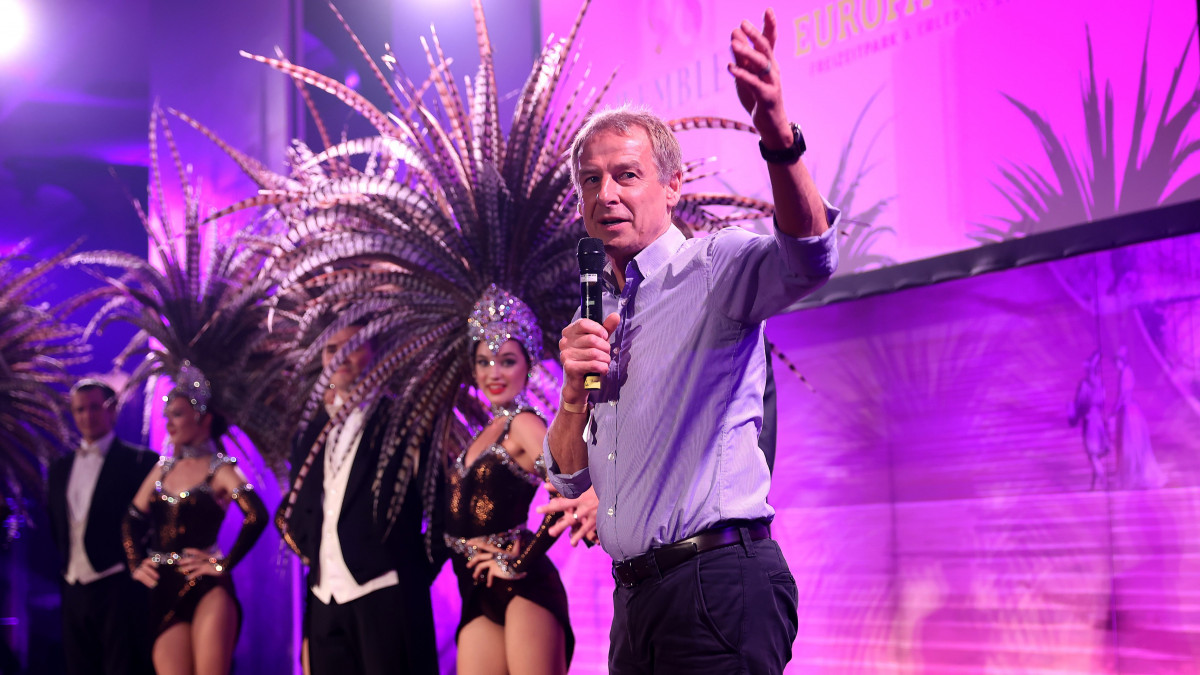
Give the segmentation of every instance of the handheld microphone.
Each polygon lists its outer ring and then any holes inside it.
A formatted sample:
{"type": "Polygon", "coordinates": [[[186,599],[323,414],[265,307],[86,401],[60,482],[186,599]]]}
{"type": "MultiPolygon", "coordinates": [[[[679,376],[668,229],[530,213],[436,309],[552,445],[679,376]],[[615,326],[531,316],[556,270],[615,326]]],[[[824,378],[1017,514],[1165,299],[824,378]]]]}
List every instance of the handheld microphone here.
{"type": "MultiPolygon", "coordinates": [[[[580,316],[602,324],[603,320],[602,290],[599,279],[606,261],[602,242],[599,238],[586,237],[579,240],[577,253],[580,271],[580,316]]],[[[585,390],[598,390],[602,387],[600,374],[589,373],[585,375],[584,384],[585,390]]]]}

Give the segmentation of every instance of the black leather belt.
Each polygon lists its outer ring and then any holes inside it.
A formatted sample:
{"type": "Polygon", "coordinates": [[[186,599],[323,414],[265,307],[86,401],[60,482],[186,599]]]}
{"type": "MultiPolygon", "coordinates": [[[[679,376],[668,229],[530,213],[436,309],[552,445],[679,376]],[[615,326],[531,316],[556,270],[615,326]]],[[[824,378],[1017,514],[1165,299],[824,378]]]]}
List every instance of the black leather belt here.
{"type": "Polygon", "coordinates": [[[654,548],[641,555],[613,564],[613,576],[617,583],[626,588],[632,588],[647,579],[661,575],[701,553],[715,549],[742,543],[742,528],[746,529],[751,542],[769,538],[769,529],[763,522],[751,521],[740,524],[722,524],[699,533],[693,536],[665,546],[654,548]]]}

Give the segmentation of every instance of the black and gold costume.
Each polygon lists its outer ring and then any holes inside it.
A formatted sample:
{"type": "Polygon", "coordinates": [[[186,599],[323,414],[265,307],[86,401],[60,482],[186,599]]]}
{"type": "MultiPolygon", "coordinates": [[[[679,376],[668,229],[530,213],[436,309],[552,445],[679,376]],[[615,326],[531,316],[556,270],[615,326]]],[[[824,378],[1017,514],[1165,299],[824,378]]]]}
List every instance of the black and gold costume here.
{"type": "Polygon", "coordinates": [[[148,556],[158,564],[159,582],[151,591],[150,612],[152,629],[157,636],[178,623],[190,622],[202,597],[219,586],[227,591],[237,607],[240,631],[242,610],[234,591],[230,570],[250,549],[266,527],[268,515],[262,501],[248,484],[240,486],[229,497],[244,513],[242,528],[229,555],[222,558],[216,551],[217,539],[226,512],[213,492],[212,478],[223,464],[236,464],[236,459],[217,452],[210,462],[208,474],[200,484],[176,494],[164,492],[163,482],[174,466],[175,458],[165,458],[160,462],[161,474],[156,482],[148,513],[143,513],[131,506],[123,524],[126,555],[132,571],[148,556]],[[216,576],[202,575],[190,581],[178,566],[185,548],[195,548],[210,552],[225,573],[216,576]]]}
{"type": "Polygon", "coordinates": [[[445,531],[446,543],[454,553],[453,564],[464,603],[458,631],[480,615],[504,626],[506,608],[514,597],[522,597],[550,611],[563,628],[568,666],[574,646],[574,636],[570,626],[566,592],[556,569],[545,553],[555,540],[547,531],[562,513],[548,514],[534,534],[525,527],[532,500],[545,477],[542,459],[538,457],[536,474],[525,471],[508,453],[502,444],[517,413],[530,412],[541,415],[535,408],[524,405],[503,413],[507,418],[504,429],[498,438],[467,466],[465,448],[449,471],[445,531]],[[484,536],[489,543],[510,552],[519,549],[515,555],[499,556],[513,573],[525,575],[513,580],[496,578],[489,589],[484,575],[476,583],[467,564],[476,551],[466,542],[484,536]]]}

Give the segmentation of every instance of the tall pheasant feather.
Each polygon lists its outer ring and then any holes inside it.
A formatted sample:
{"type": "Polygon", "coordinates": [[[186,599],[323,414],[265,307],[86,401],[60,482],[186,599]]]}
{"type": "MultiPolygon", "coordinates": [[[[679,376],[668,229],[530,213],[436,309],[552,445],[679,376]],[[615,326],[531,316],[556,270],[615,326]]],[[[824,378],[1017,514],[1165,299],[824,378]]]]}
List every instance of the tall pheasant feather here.
{"type": "Polygon", "coordinates": [[[201,218],[199,201],[176,150],[171,129],[157,106],[151,113],[151,200],[159,204],[159,216],[154,221],[136,204],[158,264],[126,253],[111,251],[81,252],[66,262],[82,266],[102,282],[98,288],[83,293],[74,301],[77,307],[99,302],[98,310],[86,328],[85,336],[115,321],[129,323],[139,330],[117,358],[118,366],[135,360],[125,395],[145,383],[147,398],[153,394],[152,380],[159,376],[175,376],[184,361],[189,361],[205,373],[215,389],[211,407],[246,434],[267,465],[281,472],[289,452],[288,436],[278,430],[287,428],[292,375],[290,354],[295,343],[294,322],[285,321],[286,312],[271,313],[269,301],[275,286],[262,270],[270,248],[262,244],[267,235],[261,220],[230,236],[216,236],[215,222],[201,218]],[[184,195],[183,221],[176,223],[169,212],[158,160],[160,132],[167,145],[184,195]]]}
{"type": "Polygon", "coordinates": [[[70,434],[65,423],[67,408],[65,394],[73,380],[67,368],[87,360],[87,348],[77,340],[83,330],[63,320],[68,313],[65,305],[51,306],[43,300],[47,272],[59,264],[69,251],[32,262],[24,255],[30,244],[27,240],[0,257],[0,515],[6,522],[7,535],[11,537],[23,516],[27,502],[41,500],[45,466],[70,446],[70,434]]]}
{"type": "MultiPolygon", "coordinates": [[[[388,54],[381,69],[355,37],[354,41],[395,107],[387,113],[343,83],[280,57],[244,55],[337,98],[368,121],[375,136],[346,140],[317,151],[295,141],[289,175],[275,174],[234,153],[230,154],[262,188],[261,193],[218,214],[270,203],[288,224],[267,265],[282,298],[290,297],[305,309],[297,316],[299,333],[313,336],[298,368],[312,368],[329,336],[354,323],[366,324],[316,380],[303,412],[304,420],[313,418],[338,361],[368,339],[375,345],[376,361],[362,377],[350,401],[328,423],[291,487],[297,493],[325,437],[358,404],[374,405],[380,396],[390,395],[392,420],[374,484],[378,495],[386,476],[395,476],[389,504],[377,504],[376,516],[392,523],[419,466],[422,447],[431,443],[437,466],[456,450],[462,424],[480,423],[485,415],[467,383],[470,344],[465,317],[491,283],[519,296],[539,318],[546,353],[556,357],[559,333],[579,304],[574,288],[576,243],[586,233],[575,210],[566,150],[586,117],[598,107],[613,78],[591,89],[583,81],[570,88],[563,85],[576,59],[574,40],[589,4],[585,1],[567,37],[549,40],[535,60],[517,99],[507,135],[502,130],[491,43],[481,2],[473,1],[480,66],[461,92],[435,33],[424,43],[430,77],[419,85],[387,70],[396,59],[388,54]]],[[[681,227],[701,231],[771,214],[771,204],[730,195],[685,195],[675,220],[681,227]],[[708,207],[732,206],[738,213],[714,217],[708,207]]],[[[556,377],[537,371],[532,394],[552,410],[558,398],[556,377]]],[[[689,118],[675,128],[753,130],[728,120],[689,118]]],[[[187,121],[216,140],[216,135],[192,119],[187,121]]]]}

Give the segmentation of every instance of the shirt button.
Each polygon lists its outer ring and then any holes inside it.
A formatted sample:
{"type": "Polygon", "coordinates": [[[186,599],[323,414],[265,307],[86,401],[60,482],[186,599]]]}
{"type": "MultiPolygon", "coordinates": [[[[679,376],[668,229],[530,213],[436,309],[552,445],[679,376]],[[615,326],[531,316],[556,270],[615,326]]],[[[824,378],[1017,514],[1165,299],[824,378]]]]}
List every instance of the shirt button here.
{"type": "Polygon", "coordinates": [[[609,461],[615,460],[615,452],[610,452],[608,456],[608,460],[611,460],[609,461]]]}
{"type": "Polygon", "coordinates": [[[610,517],[614,515],[614,508],[610,507],[607,511],[607,515],[610,516],[610,517]]]}

